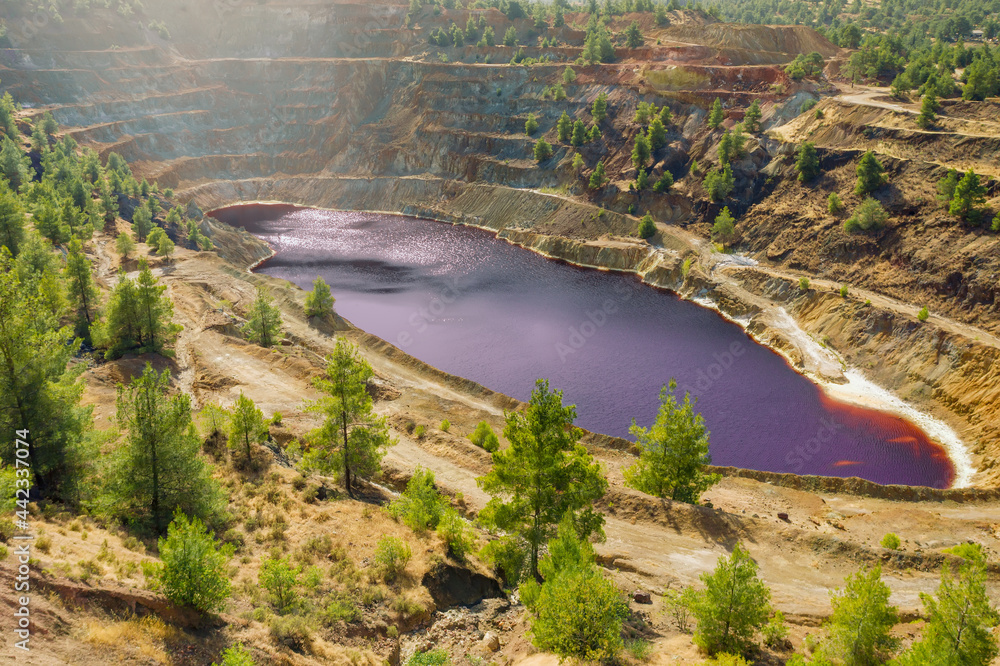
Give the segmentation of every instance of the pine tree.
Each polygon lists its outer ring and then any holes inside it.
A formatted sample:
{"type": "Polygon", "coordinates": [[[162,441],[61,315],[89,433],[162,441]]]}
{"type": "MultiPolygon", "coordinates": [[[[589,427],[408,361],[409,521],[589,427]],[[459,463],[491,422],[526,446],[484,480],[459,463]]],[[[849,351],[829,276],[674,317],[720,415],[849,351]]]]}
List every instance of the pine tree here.
{"type": "Polygon", "coordinates": [[[531,136],[539,129],[539,125],[535,116],[533,113],[529,113],[527,119],[525,123],[525,131],[526,135],[531,136]]]}
{"type": "Polygon", "coordinates": [[[107,180],[102,179],[100,183],[100,201],[101,205],[100,209],[106,224],[114,222],[118,213],[118,202],[113,190],[107,180]]]}
{"type": "Polygon", "coordinates": [[[598,96],[595,100],[592,106],[592,115],[596,123],[602,122],[607,115],[607,94],[602,92],[598,96]]]}
{"type": "Polygon", "coordinates": [[[27,459],[34,488],[44,498],[65,498],[78,475],[80,446],[91,420],[91,409],[78,406],[84,386],[78,379],[86,364],[67,367],[81,345],[68,327],[61,327],[32,281],[23,279],[8,251],[0,247],[0,428],[12,436],[0,439],[0,459],[9,464],[15,460],[15,437],[26,443],[27,459]]]}
{"type": "Polygon", "coordinates": [[[949,169],[944,177],[937,185],[938,194],[937,198],[947,210],[950,206],[961,175],[954,169],[949,169]]]}
{"type": "Polygon", "coordinates": [[[25,236],[25,225],[26,217],[22,208],[19,197],[9,189],[5,182],[0,181],[0,246],[7,248],[14,258],[18,255],[25,236]]]}
{"type": "Polygon", "coordinates": [[[342,476],[347,493],[353,498],[354,477],[371,478],[377,474],[386,448],[395,443],[390,436],[385,418],[376,416],[372,410],[372,399],[367,390],[367,382],[374,374],[369,363],[359,355],[358,349],[342,338],[338,338],[333,353],[327,357],[325,376],[314,380],[314,386],[325,395],[316,402],[308,405],[308,409],[322,414],[325,419],[323,425],[308,435],[309,450],[303,460],[307,468],[342,476]]]}
{"type": "Polygon", "coordinates": [[[31,142],[31,149],[35,152],[41,154],[48,150],[49,146],[49,141],[48,137],[42,129],[40,125],[36,125],[32,133],[31,142]]]}
{"type": "Polygon", "coordinates": [[[77,304],[77,334],[89,343],[90,337],[90,331],[99,302],[99,293],[92,276],[90,263],[84,254],[82,244],[79,239],[73,238],[69,244],[65,274],[69,285],[70,294],[77,304]]]}
{"type": "Polygon", "coordinates": [[[567,113],[564,110],[557,123],[558,141],[569,141],[573,130],[573,122],[567,113]]]}
{"type": "Polygon", "coordinates": [[[970,168],[957,184],[954,191],[954,195],[949,206],[949,213],[964,221],[977,224],[981,216],[981,207],[985,204],[987,190],[980,182],[979,176],[970,168]]]}
{"type": "Polygon", "coordinates": [[[655,105],[647,102],[639,102],[637,105],[636,112],[634,118],[634,122],[641,125],[646,125],[649,121],[650,116],[655,113],[655,105]]]}
{"type": "Polygon", "coordinates": [[[656,3],[654,10],[654,19],[657,25],[662,27],[669,24],[669,19],[664,5],[660,3],[656,3]]]}
{"type": "Polygon", "coordinates": [[[29,182],[28,167],[28,160],[18,147],[9,137],[5,136],[2,141],[2,149],[0,149],[0,174],[6,177],[11,190],[18,191],[22,185],[29,182]]]}
{"type": "Polygon", "coordinates": [[[714,130],[718,128],[721,125],[724,118],[724,114],[720,98],[715,98],[712,108],[708,116],[707,122],[709,127],[714,130]]]}
{"type": "Polygon", "coordinates": [[[123,259],[128,259],[135,250],[136,246],[130,234],[126,232],[121,232],[116,239],[116,250],[123,259]]]}
{"type": "Polygon", "coordinates": [[[626,43],[627,48],[634,49],[644,45],[644,38],[637,22],[633,21],[625,31],[626,43]]]}
{"type": "Polygon", "coordinates": [[[175,249],[175,243],[164,233],[159,238],[156,245],[156,249],[157,255],[168,257],[172,255],[175,249]]]}
{"type": "Polygon", "coordinates": [[[589,185],[590,189],[598,189],[604,185],[606,181],[605,169],[602,161],[599,161],[595,167],[589,179],[589,185]]]}
{"type": "Polygon", "coordinates": [[[578,147],[582,145],[586,142],[587,136],[586,128],[582,120],[577,120],[573,125],[571,140],[571,144],[578,147]]]}
{"type": "Polygon", "coordinates": [[[711,200],[714,201],[720,201],[728,197],[734,187],[735,183],[733,173],[730,165],[727,163],[720,169],[715,169],[706,174],[703,181],[703,185],[711,200]]]}
{"type": "Polygon", "coordinates": [[[248,340],[266,348],[272,346],[278,342],[282,325],[281,312],[273,303],[269,293],[264,287],[258,287],[255,299],[247,313],[247,321],[241,330],[248,340]]]}
{"type": "Polygon", "coordinates": [[[815,146],[812,142],[807,141],[801,144],[797,153],[796,166],[799,181],[804,183],[813,180],[819,175],[820,171],[819,160],[815,146]]]}
{"type": "Polygon", "coordinates": [[[542,162],[551,158],[553,154],[552,148],[550,144],[541,137],[536,143],[533,149],[533,155],[536,162],[542,162]]]}
{"type": "Polygon", "coordinates": [[[654,151],[658,150],[666,144],[666,131],[660,117],[656,116],[652,120],[649,126],[648,134],[651,150],[654,151]]]}
{"type": "Polygon", "coordinates": [[[572,83],[576,80],[576,73],[571,67],[567,66],[563,72],[562,77],[563,82],[566,86],[572,83]]]}
{"type": "Polygon", "coordinates": [[[639,460],[624,472],[626,485],[659,498],[666,498],[695,504],[701,494],[720,479],[719,475],[705,474],[705,466],[710,464],[708,434],[701,416],[695,412],[689,395],[685,394],[683,405],[678,405],[675,395],[676,382],[671,381],[669,387],[664,386],[660,394],[660,407],[653,425],[648,429],[636,425],[634,420],[630,430],[641,450],[639,460]]]}
{"type": "Polygon", "coordinates": [[[670,125],[673,119],[673,114],[668,105],[663,105],[660,110],[659,114],[659,118],[661,122],[664,126],[670,125]]]}
{"type": "Polygon", "coordinates": [[[715,219],[712,229],[712,237],[725,245],[730,244],[735,236],[735,221],[728,208],[725,206],[715,219]]]}
{"type": "Polygon", "coordinates": [[[173,304],[165,294],[166,287],[157,282],[145,261],[141,259],[139,277],[134,281],[121,272],[107,303],[105,319],[94,333],[95,345],[105,350],[105,357],[109,359],[117,358],[129,351],[162,351],[181,327],[172,324],[173,304]]]}
{"type": "MultiPolygon", "coordinates": [[[[153,581],[157,589],[161,589],[169,600],[175,604],[206,612],[221,610],[230,594],[231,586],[228,568],[234,549],[233,544],[219,544],[198,518],[189,519],[179,510],[168,527],[167,537],[158,539],[158,551],[162,564],[154,568],[153,581]]],[[[238,647],[246,657],[235,666],[253,666],[250,655],[238,647]]],[[[234,663],[224,658],[223,665],[228,666],[234,663]]]]}
{"type": "Polygon", "coordinates": [[[20,136],[16,120],[16,106],[10,93],[6,92],[0,99],[0,131],[2,131],[5,137],[16,141],[20,136]]]}
{"type": "Polygon", "coordinates": [[[572,167],[574,171],[579,172],[584,165],[584,159],[579,153],[575,153],[572,162],[572,167]]]}
{"type": "Polygon", "coordinates": [[[144,205],[135,209],[133,214],[132,227],[138,242],[145,242],[148,235],[153,228],[152,221],[152,217],[149,211],[144,205]]]}
{"type": "Polygon", "coordinates": [[[171,323],[173,315],[173,303],[165,294],[167,287],[159,283],[145,261],[141,261],[139,274],[135,282],[135,288],[136,308],[140,322],[141,340],[144,347],[152,351],[161,351],[166,346],[168,339],[177,330],[171,323]]]}
{"type": "Polygon", "coordinates": [[[845,587],[830,594],[833,612],[829,622],[827,638],[822,647],[823,655],[847,666],[864,666],[883,663],[897,643],[889,633],[898,620],[896,609],[889,603],[890,589],[881,579],[881,565],[877,564],[874,568],[868,569],[864,567],[855,574],[848,576],[845,587]]]}
{"type": "Polygon", "coordinates": [[[900,666],[948,666],[955,664],[974,666],[987,666],[1000,654],[993,631],[1000,621],[1000,616],[992,605],[986,591],[987,573],[986,564],[982,550],[971,551],[959,568],[957,577],[953,576],[950,565],[947,561],[942,565],[941,581],[935,597],[921,593],[928,621],[921,639],[895,661],[900,666]]]}
{"type": "Polygon", "coordinates": [[[653,236],[656,232],[656,227],[652,216],[647,212],[640,221],[638,229],[638,234],[640,238],[647,239],[653,236]]]}
{"type": "Polygon", "coordinates": [[[732,157],[732,153],[731,136],[730,132],[726,130],[720,140],[718,147],[718,155],[720,164],[725,164],[731,161],[732,157]]]}
{"type": "Polygon", "coordinates": [[[722,556],[713,572],[700,575],[706,589],[700,593],[691,611],[698,622],[693,641],[710,654],[716,654],[720,652],[746,654],[752,649],[754,636],[766,623],[770,610],[770,590],[758,576],[758,566],[741,544],[737,542],[729,558],[722,556]]]}
{"type": "Polygon", "coordinates": [[[317,277],[313,283],[313,289],[307,296],[305,304],[305,314],[309,317],[326,317],[333,313],[335,300],[332,295],[329,287],[322,277],[317,277]]]}
{"type": "Polygon", "coordinates": [[[47,136],[52,137],[58,130],[58,124],[50,112],[47,111],[43,114],[40,126],[47,136]]]}
{"type": "Polygon", "coordinates": [[[932,126],[937,118],[936,114],[940,107],[937,97],[933,91],[928,91],[924,96],[922,100],[920,112],[916,120],[917,125],[921,128],[926,129],[932,126]]]}
{"type": "Polygon", "coordinates": [[[158,374],[148,362],[143,374],[127,385],[118,385],[116,424],[127,434],[123,445],[114,456],[108,480],[108,510],[117,517],[153,529],[158,535],[163,533],[173,512],[178,509],[203,519],[213,517],[219,509],[220,491],[210,475],[210,469],[199,456],[200,444],[192,424],[190,398],[184,393],[169,396],[169,371],[158,374]]]}
{"type": "Polygon", "coordinates": [[[754,134],[760,131],[760,121],[762,117],[762,113],[760,108],[759,101],[755,99],[747,110],[745,114],[743,123],[749,133],[754,134]]]}
{"type": "Polygon", "coordinates": [[[845,208],[837,192],[831,192],[827,197],[828,206],[827,204],[828,213],[832,215],[837,215],[845,208]]]}
{"type": "Polygon", "coordinates": [[[553,27],[558,28],[564,26],[565,22],[564,11],[562,6],[556,5],[554,13],[553,27]]]}
{"type": "Polygon", "coordinates": [[[667,191],[674,185],[674,178],[669,170],[665,170],[653,187],[653,191],[658,193],[667,191]]]}
{"type": "Polygon", "coordinates": [[[264,441],[267,436],[267,432],[262,411],[256,407],[255,403],[241,391],[231,411],[229,422],[228,441],[230,448],[242,448],[247,466],[252,465],[252,445],[264,441]]]}
{"type": "Polygon", "coordinates": [[[572,425],[576,417],[575,407],[562,405],[562,391],[550,391],[547,380],[538,379],[526,411],[508,413],[504,434],[511,446],[492,454],[493,464],[491,471],[476,482],[492,498],[479,515],[484,524],[523,539],[529,552],[529,573],[537,579],[539,575],[538,556],[540,547],[555,534],[555,527],[568,513],[572,515],[579,536],[602,535],[603,516],[593,509],[593,503],[603,497],[608,485],[599,465],[578,442],[582,432],[572,425]]]}
{"type": "Polygon", "coordinates": [[[651,156],[650,143],[648,138],[641,132],[636,136],[631,157],[633,165],[636,169],[641,169],[645,167],[651,156]]]}
{"type": "Polygon", "coordinates": [[[857,167],[857,181],[855,189],[855,193],[859,196],[863,196],[872,192],[886,183],[883,173],[884,169],[872,151],[867,151],[862,157],[857,167]]]}

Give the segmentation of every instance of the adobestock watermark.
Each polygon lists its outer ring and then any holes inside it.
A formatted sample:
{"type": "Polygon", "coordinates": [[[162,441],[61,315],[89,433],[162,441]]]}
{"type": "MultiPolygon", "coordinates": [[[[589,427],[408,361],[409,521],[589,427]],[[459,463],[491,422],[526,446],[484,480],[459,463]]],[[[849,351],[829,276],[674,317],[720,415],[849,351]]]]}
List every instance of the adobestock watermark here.
{"type": "Polygon", "coordinates": [[[815,436],[789,450],[786,454],[785,461],[792,473],[799,473],[805,465],[818,455],[840,430],[845,429],[845,424],[841,423],[832,417],[821,417],[820,426],[815,436]]]}
{"type": "Polygon", "coordinates": [[[572,357],[582,350],[587,344],[610,320],[613,316],[619,312],[622,305],[630,300],[641,288],[640,284],[629,281],[624,281],[614,284],[614,296],[606,299],[596,308],[585,311],[580,323],[568,328],[566,337],[555,344],[554,349],[560,360],[564,364],[572,357]]]}
{"type": "Polygon", "coordinates": [[[693,381],[680,385],[681,391],[695,396],[705,394],[732,369],[738,359],[746,353],[746,345],[738,340],[731,343],[725,351],[713,353],[713,362],[697,370],[693,381]]]}
{"type": "Polygon", "coordinates": [[[28,440],[29,430],[16,430],[15,437],[14,457],[15,479],[13,503],[14,507],[14,523],[16,531],[13,537],[14,545],[13,555],[17,567],[14,578],[13,593],[14,648],[24,652],[29,652],[32,629],[30,606],[31,578],[31,541],[34,537],[31,532],[29,505],[32,473],[28,440]]]}
{"type": "Polygon", "coordinates": [[[413,344],[417,336],[421,335],[427,331],[433,323],[439,322],[449,309],[462,296],[462,290],[458,277],[450,277],[431,299],[426,306],[418,308],[409,315],[407,319],[410,329],[401,331],[396,337],[396,345],[403,349],[413,344]]]}

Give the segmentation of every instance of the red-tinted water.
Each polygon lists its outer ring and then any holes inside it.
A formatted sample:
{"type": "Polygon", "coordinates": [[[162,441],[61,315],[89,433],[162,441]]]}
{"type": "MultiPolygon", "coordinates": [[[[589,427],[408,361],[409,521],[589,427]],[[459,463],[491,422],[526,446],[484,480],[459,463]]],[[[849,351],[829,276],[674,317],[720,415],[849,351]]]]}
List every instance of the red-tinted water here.
{"type": "Polygon", "coordinates": [[[339,313],[361,328],[379,336],[425,362],[520,399],[527,399],[537,377],[545,377],[577,407],[579,425],[596,432],[625,437],[632,418],[647,426],[657,413],[659,388],[673,378],[696,398],[710,433],[714,463],[779,472],[861,477],[878,482],[947,487],[955,472],[943,449],[912,424],[893,415],[838,402],[791,368],[783,358],[750,339],[743,330],[712,311],[640,283],[634,276],[577,268],[509,245],[486,231],[397,216],[255,205],[216,210],[215,217],[265,238],[279,253],[257,270],[308,288],[318,275],[331,285],[339,313]]]}

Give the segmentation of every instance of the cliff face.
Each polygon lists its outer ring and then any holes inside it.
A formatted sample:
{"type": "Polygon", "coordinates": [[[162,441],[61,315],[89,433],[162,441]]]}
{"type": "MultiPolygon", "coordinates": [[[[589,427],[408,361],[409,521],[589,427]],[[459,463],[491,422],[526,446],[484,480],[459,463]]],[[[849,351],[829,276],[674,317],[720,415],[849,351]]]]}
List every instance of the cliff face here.
{"type": "MultiPolygon", "coordinates": [[[[941,167],[911,146],[914,138],[886,109],[827,106],[826,121],[803,115],[773,136],[752,139],[736,170],[734,212],[740,214],[741,250],[754,253],[764,265],[737,271],[723,268],[705,237],[719,206],[707,202],[698,178],[685,177],[692,159],[712,166],[719,134],[706,131],[704,117],[714,98],[722,98],[730,127],[754,98],[764,106],[767,127],[792,119],[816,86],[788,80],[782,66],[803,51],[836,57],[840,50],[806,27],[727,26],[695,13],[672,12],[669,27],[656,27],[647,15],[617,16],[610,27],[618,32],[634,20],[641,21],[647,44],[602,67],[574,65],[575,77],[558,101],[550,91],[580,52],[586,16],[567,15],[567,26],[551,30],[558,47],[525,47],[525,56],[552,55],[555,61],[526,68],[505,65],[516,49],[429,46],[430,31],[481,19],[501,37],[512,26],[524,44],[537,44],[529,19],[510,21],[497,10],[424,10],[406,26],[406,4],[163,0],[139,18],[98,11],[36,26],[28,16],[10,16],[0,72],[3,87],[33,109],[47,108],[79,142],[127,157],[135,170],[206,210],[240,201],[272,200],[333,208],[393,211],[491,228],[510,241],[575,263],[636,271],[650,283],[713,299],[731,315],[753,318],[752,331],[803,369],[836,382],[843,379],[774,323],[774,309],[785,306],[803,328],[873,379],[954,426],[974,451],[982,485],[1000,481],[992,462],[1000,455],[995,345],[970,330],[933,320],[919,327],[904,307],[798,292],[778,269],[795,270],[872,290],[912,305],[913,314],[924,303],[958,321],[997,331],[995,238],[953,227],[934,238],[935,253],[929,254],[927,229],[899,224],[877,240],[842,237],[842,220],[822,218],[826,188],[802,189],[791,172],[789,143],[809,139],[820,144],[831,185],[848,192],[858,148],[881,149],[906,188],[941,167]],[[641,127],[632,120],[640,100],[669,105],[674,114],[665,145],[653,155],[653,178],[669,170],[679,182],[668,194],[630,193],[632,144],[641,127]],[[562,112],[591,124],[590,106],[600,93],[608,94],[609,112],[600,138],[577,148],[556,140],[554,125],[562,112]],[[653,247],[634,238],[637,221],[630,207],[661,222],[653,247]],[[539,135],[553,143],[554,158],[537,166],[530,152],[539,135]],[[613,184],[589,191],[585,180],[601,160],[613,184]],[[531,138],[523,132],[529,112],[537,117],[541,131],[531,138]],[[151,19],[163,20],[171,38],[147,29],[151,19]],[[576,152],[584,158],[582,172],[571,166],[576,152]]],[[[946,160],[958,160],[968,144],[976,168],[988,164],[992,140],[956,127],[953,138],[920,135],[946,160]]],[[[924,203],[896,202],[901,213],[924,220],[934,208],[930,191],[924,203]]]]}

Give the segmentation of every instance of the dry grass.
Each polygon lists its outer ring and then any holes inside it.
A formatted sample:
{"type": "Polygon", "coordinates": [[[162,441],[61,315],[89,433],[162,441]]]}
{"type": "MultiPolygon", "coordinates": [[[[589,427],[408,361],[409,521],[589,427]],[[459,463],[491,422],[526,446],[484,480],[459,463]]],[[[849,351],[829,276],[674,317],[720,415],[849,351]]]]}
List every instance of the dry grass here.
{"type": "Polygon", "coordinates": [[[94,620],[87,623],[87,632],[83,640],[103,650],[116,653],[131,660],[138,657],[160,664],[169,664],[168,648],[171,644],[179,642],[183,639],[183,633],[177,628],[167,624],[157,617],[148,616],[141,618],[136,618],[108,623],[94,620]]]}

